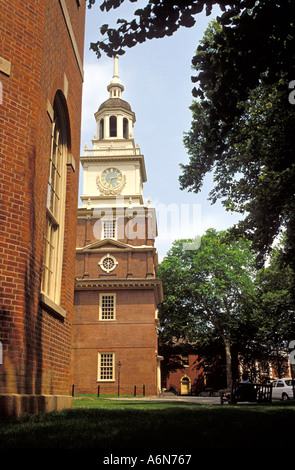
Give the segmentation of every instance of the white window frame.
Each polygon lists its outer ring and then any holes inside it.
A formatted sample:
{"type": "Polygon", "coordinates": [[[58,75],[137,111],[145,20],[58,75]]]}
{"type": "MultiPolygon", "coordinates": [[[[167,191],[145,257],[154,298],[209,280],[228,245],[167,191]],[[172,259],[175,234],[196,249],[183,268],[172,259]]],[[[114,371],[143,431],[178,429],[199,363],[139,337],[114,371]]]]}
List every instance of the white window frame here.
{"type": "Polygon", "coordinates": [[[182,367],[185,368],[189,367],[189,354],[181,354],[181,357],[182,367]]]}
{"type": "MultiPolygon", "coordinates": [[[[97,381],[100,382],[115,382],[115,352],[109,351],[105,351],[107,352],[99,352],[98,355],[98,370],[97,381]],[[102,371],[102,366],[101,363],[103,356],[107,356],[108,355],[112,356],[112,367],[111,365],[112,371],[112,378],[101,378],[102,371]]],[[[103,367],[107,367],[108,366],[103,366],[103,367]]]]}
{"type": "Polygon", "coordinates": [[[66,127],[62,111],[57,104],[54,118],[52,125],[49,170],[46,215],[46,227],[44,235],[44,243],[43,266],[41,289],[41,294],[55,304],[60,305],[64,240],[65,213],[66,183],[67,174],[66,167],[67,162],[66,127]]]}
{"type": "Polygon", "coordinates": [[[117,228],[116,219],[112,218],[106,219],[105,218],[102,220],[101,227],[101,239],[116,239],[117,235],[117,228]],[[107,231],[111,232],[111,236],[106,236],[107,231]],[[109,224],[112,224],[112,227],[110,228],[105,227],[109,224]]]}
{"type": "Polygon", "coordinates": [[[101,258],[101,259],[98,263],[101,269],[107,273],[109,273],[111,272],[117,267],[118,263],[118,262],[114,256],[108,253],[109,254],[107,254],[101,258]],[[105,262],[108,262],[109,260],[112,261],[112,265],[111,267],[107,267],[105,266],[105,262]]]}
{"type": "Polygon", "coordinates": [[[116,319],[116,294],[114,293],[100,293],[99,296],[99,321],[115,321],[116,319]],[[113,303],[112,318],[104,318],[104,315],[108,313],[104,313],[104,309],[111,308],[104,305],[104,300],[105,302],[106,298],[111,298],[113,299],[113,303]]]}

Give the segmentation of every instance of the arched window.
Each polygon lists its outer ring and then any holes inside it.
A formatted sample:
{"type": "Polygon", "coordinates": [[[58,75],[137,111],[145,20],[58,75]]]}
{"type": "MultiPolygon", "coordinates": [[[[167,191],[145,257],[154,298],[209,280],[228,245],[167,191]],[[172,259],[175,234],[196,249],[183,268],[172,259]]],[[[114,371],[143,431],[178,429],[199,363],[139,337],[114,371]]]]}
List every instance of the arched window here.
{"type": "Polygon", "coordinates": [[[115,116],[111,116],[110,119],[110,137],[117,137],[117,117],[115,116]]]}
{"type": "Polygon", "coordinates": [[[104,139],[104,120],[103,117],[100,121],[99,126],[99,138],[100,140],[104,139]]]}
{"type": "Polygon", "coordinates": [[[42,293],[58,305],[60,302],[60,295],[62,271],[64,235],[65,204],[66,190],[66,173],[67,153],[70,146],[70,130],[68,114],[64,96],[59,91],[55,98],[53,108],[54,113],[52,125],[50,155],[47,197],[46,220],[46,227],[44,235],[43,269],[42,276],[42,293]]]}
{"type": "Polygon", "coordinates": [[[123,121],[123,138],[128,139],[129,137],[129,123],[127,118],[124,118],[123,121]]]}

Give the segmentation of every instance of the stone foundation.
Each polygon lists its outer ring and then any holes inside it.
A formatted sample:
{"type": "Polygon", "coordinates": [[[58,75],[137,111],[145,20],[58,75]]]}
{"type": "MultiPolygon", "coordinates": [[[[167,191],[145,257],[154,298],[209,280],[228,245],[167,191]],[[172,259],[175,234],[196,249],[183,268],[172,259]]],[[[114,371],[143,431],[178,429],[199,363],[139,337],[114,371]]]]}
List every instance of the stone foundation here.
{"type": "Polygon", "coordinates": [[[0,416],[19,416],[25,414],[47,413],[53,411],[59,411],[68,408],[72,408],[73,397],[70,396],[54,395],[29,395],[12,394],[8,395],[0,395],[0,416]]]}

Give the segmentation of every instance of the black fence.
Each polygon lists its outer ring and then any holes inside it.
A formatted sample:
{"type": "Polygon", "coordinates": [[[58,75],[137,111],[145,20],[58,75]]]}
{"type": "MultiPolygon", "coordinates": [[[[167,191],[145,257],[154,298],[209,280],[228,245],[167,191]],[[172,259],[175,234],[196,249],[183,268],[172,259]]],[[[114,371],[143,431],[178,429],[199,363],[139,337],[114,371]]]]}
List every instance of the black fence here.
{"type": "Polygon", "coordinates": [[[95,394],[98,398],[102,393],[108,395],[107,394],[120,396],[121,395],[133,395],[134,397],[139,396],[146,396],[149,392],[149,386],[143,385],[137,385],[125,387],[123,386],[119,388],[114,391],[114,386],[108,390],[108,388],[106,385],[100,386],[102,385],[91,386],[93,387],[82,388],[74,384],[72,386],[71,393],[72,397],[78,394],[95,394]],[[103,393],[102,391],[103,388],[103,393]]]}

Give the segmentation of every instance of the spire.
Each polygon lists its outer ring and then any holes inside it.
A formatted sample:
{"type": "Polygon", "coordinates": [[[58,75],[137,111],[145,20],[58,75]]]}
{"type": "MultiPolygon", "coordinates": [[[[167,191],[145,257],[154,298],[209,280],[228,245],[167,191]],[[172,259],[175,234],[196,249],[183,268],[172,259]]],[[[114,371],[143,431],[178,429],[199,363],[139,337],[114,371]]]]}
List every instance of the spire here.
{"type": "Polygon", "coordinates": [[[117,54],[114,58],[114,69],[113,78],[115,78],[115,77],[119,79],[118,68],[118,57],[117,54]]]}
{"type": "Polygon", "coordinates": [[[118,67],[118,58],[117,54],[114,58],[114,64],[113,77],[108,86],[107,89],[110,93],[110,98],[121,98],[121,94],[124,90],[124,87],[121,82],[119,78],[118,67]]]}

